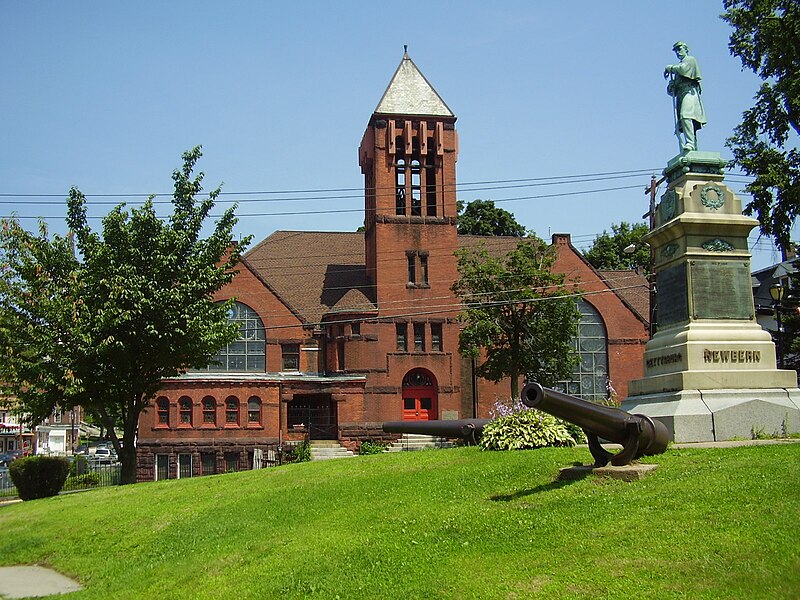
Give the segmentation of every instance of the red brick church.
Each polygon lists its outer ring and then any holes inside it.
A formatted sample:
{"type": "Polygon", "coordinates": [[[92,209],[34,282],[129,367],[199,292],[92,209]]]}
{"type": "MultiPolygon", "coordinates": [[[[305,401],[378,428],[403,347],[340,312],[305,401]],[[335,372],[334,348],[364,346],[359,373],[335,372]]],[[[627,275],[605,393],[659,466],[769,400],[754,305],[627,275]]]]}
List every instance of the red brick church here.
{"type": "MultiPolygon", "coordinates": [[[[258,450],[267,451],[280,442],[304,439],[334,439],[351,449],[364,439],[380,436],[380,424],[386,420],[484,417],[497,399],[509,396],[508,381],[497,385],[475,378],[473,363],[458,354],[459,302],[449,289],[457,277],[455,249],[484,241],[492,252],[504,253],[515,247],[517,239],[457,235],[456,222],[456,164],[459,148],[454,114],[406,53],[369,121],[359,149],[359,161],[365,183],[365,233],[277,231],[246,252],[233,282],[218,297],[237,299],[230,318],[240,325],[241,336],[217,355],[218,366],[165,381],[161,392],[140,421],[137,456],[139,480],[193,476],[250,468],[258,450]]],[[[555,267],[587,293],[579,304],[583,317],[575,337],[581,360],[572,381],[563,383],[568,391],[589,399],[606,398],[608,381],[625,398],[628,380],[642,376],[642,355],[648,336],[646,279],[632,272],[596,272],[570,243],[569,235],[553,235],[558,257],[555,267]]]]}

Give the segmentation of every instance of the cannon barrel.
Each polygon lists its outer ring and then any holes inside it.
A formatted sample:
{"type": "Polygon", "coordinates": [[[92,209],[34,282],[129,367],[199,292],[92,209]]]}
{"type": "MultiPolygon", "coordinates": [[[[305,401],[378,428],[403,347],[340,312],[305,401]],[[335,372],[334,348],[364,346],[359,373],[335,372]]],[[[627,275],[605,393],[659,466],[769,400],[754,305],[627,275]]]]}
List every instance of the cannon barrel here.
{"type": "Polygon", "coordinates": [[[387,433],[411,433],[452,438],[459,438],[468,444],[476,444],[488,419],[462,419],[459,420],[400,421],[383,422],[383,431],[387,433]]]}
{"type": "Polygon", "coordinates": [[[544,387],[534,382],[528,384],[523,388],[521,396],[522,402],[528,407],[538,409],[577,425],[585,431],[596,466],[602,466],[609,463],[616,466],[624,465],[641,456],[660,454],[666,450],[670,435],[662,423],[644,415],[629,413],[619,408],[600,405],[544,387]],[[614,456],[602,447],[598,438],[621,444],[624,449],[614,456]]]}

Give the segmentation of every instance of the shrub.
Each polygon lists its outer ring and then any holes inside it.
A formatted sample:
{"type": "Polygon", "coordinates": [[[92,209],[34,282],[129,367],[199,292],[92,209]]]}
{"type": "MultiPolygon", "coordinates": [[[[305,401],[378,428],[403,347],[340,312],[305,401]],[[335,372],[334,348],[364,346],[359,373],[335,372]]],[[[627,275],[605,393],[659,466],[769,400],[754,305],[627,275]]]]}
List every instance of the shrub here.
{"type": "Polygon", "coordinates": [[[577,444],[583,444],[587,443],[586,435],[584,431],[581,427],[570,422],[562,419],[555,419],[563,425],[569,434],[577,444]]]}
{"type": "Polygon", "coordinates": [[[89,471],[89,463],[87,457],[79,453],[70,464],[69,473],[69,477],[73,477],[81,475],[89,471]]]}
{"type": "Polygon", "coordinates": [[[13,462],[9,469],[9,474],[22,500],[28,500],[53,496],[57,495],[63,487],[69,472],[69,464],[67,460],[60,457],[38,456],[32,456],[19,459],[13,462]]]}
{"type": "Polygon", "coordinates": [[[68,477],[64,487],[70,489],[78,489],[96,487],[100,485],[100,476],[98,473],[88,472],[81,475],[72,476],[68,477]]]}
{"type": "MultiPolygon", "coordinates": [[[[531,410],[519,399],[515,400],[505,399],[497,399],[489,411],[490,418],[495,420],[531,410]]],[[[557,423],[561,424],[567,431],[571,438],[578,444],[583,444],[587,442],[585,433],[582,428],[566,420],[554,417],[557,423]]],[[[613,401],[612,404],[605,404],[603,405],[614,406],[613,401]]]]}
{"type": "Polygon", "coordinates": [[[306,462],[311,460],[311,446],[308,441],[304,441],[299,444],[294,444],[288,445],[284,453],[284,462],[288,463],[301,462],[306,462]]]}
{"type": "Polygon", "coordinates": [[[480,442],[482,448],[488,450],[500,450],[529,449],[550,446],[572,446],[577,444],[562,422],[550,415],[534,409],[525,409],[494,419],[484,427],[480,442]]]}
{"type": "Polygon", "coordinates": [[[386,449],[386,445],[384,443],[367,440],[362,442],[361,443],[359,449],[359,455],[367,455],[383,453],[386,449]]]}

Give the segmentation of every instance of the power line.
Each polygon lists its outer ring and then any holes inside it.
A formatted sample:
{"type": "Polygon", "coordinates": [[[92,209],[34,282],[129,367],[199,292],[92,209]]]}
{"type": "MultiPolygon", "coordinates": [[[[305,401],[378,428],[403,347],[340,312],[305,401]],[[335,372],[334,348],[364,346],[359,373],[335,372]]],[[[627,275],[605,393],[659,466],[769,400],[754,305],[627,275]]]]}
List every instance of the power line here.
{"type": "MultiPolygon", "coordinates": [[[[597,180],[639,176],[654,172],[654,169],[640,169],[636,170],[604,172],[572,175],[524,178],[501,180],[488,180],[460,183],[444,187],[449,191],[453,189],[457,191],[480,191],[510,187],[522,187],[566,183],[589,182],[597,180]],[[480,188],[476,190],[463,189],[472,186],[496,185],[497,184],[507,184],[496,188],[480,188]],[[584,181],[569,181],[571,180],[586,180],[584,181]]],[[[364,197],[364,186],[354,188],[324,188],[297,190],[273,190],[220,192],[220,196],[266,195],[285,194],[315,194],[326,193],[331,194],[345,192],[360,192],[360,194],[349,196],[318,196],[306,198],[294,198],[262,200],[239,200],[239,202],[246,201],[280,201],[333,199],[357,197],[364,197]]],[[[116,198],[144,197],[142,198],[173,197],[173,192],[149,194],[145,193],[139,193],[83,194],[87,198],[111,197],[116,198]]],[[[65,198],[65,193],[57,194],[11,193],[0,193],[0,197],[12,197],[16,198],[27,197],[42,197],[65,198]]],[[[388,188],[376,188],[380,191],[386,189],[394,193],[394,187],[388,188]]]]}
{"type": "MultiPolygon", "coordinates": [[[[534,200],[585,195],[632,189],[639,189],[641,185],[629,185],[568,192],[513,197],[492,200],[496,204],[529,200],[534,200]]],[[[239,219],[257,217],[288,216],[322,215],[356,213],[365,213],[370,210],[377,211],[379,208],[369,209],[360,207],[349,209],[338,209],[295,211],[262,212],[254,213],[240,213],[235,216],[239,219]]],[[[60,215],[43,217],[23,215],[0,216],[6,219],[14,218],[19,219],[49,219],[64,218],[60,215]]],[[[87,215],[88,220],[102,220],[106,215],[99,216],[87,215]]],[[[212,214],[208,218],[220,218],[222,214],[212,214]]],[[[158,217],[165,220],[169,217],[158,217]]]]}

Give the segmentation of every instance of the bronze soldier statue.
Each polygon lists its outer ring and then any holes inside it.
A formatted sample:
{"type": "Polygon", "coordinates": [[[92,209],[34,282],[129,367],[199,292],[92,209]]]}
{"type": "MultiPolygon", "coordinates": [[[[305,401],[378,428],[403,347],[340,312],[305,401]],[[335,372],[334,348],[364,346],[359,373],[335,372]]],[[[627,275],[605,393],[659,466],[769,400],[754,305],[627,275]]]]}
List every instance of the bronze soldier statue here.
{"type": "Polygon", "coordinates": [[[697,60],[688,53],[689,49],[685,42],[679,41],[674,44],[673,49],[681,63],[666,66],[664,72],[664,78],[671,77],[667,90],[668,94],[672,96],[676,123],[675,133],[678,139],[682,153],[697,150],[697,144],[696,133],[707,121],[701,97],[701,74],[697,60]]]}

